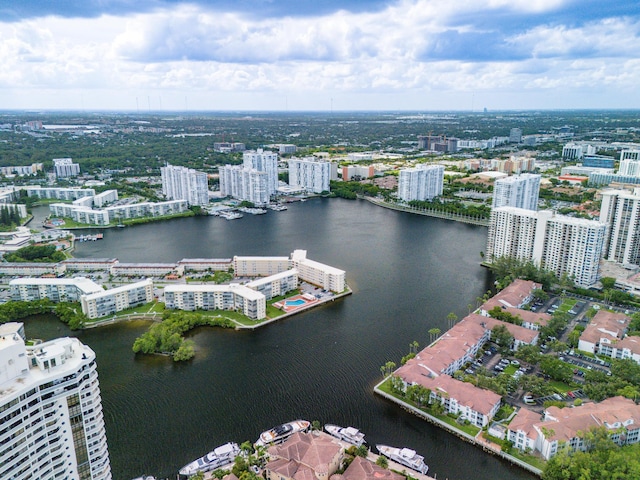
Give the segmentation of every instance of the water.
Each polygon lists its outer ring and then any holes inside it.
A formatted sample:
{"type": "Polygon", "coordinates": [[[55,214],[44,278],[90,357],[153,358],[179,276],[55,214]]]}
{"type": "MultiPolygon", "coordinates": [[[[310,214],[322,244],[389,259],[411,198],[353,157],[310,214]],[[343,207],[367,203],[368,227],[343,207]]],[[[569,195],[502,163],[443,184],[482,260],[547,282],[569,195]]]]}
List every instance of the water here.
{"type": "MultiPolygon", "coordinates": [[[[116,257],[125,262],[174,262],[184,258],[227,258],[237,255],[287,255],[295,249],[307,249],[309,258],[346,270],[354,295],[251,332],[201,328],[190,333],[198,348],[196,358],[188,364],[175,364],[165,357],[135,357],[130,349],[135,338],[148,327],[144,322],[117,325],[78,333],[79,338],[96,350],[112,469],[116,480],[126,480],[143,473],[173,478],[180,467],[226,441],[255,441],[262,430],[298,418],[355,427],[366,433],[367,442],[411,447],[424,455],[432,473],[439,479],[530,479],[534,477],[416,418],[373,394],[372,387],[381,379],[380,366],[390,360],[399,364],[414,339],[424,346],[428,341],[430,328],[447,329],[446,315],[453,311],[461,318],[491,284],[489,273],[479,265],[481,251],[485,249],[486,228],[386,210],[363,201],[329,199],[289,205],[289,210],[228,221],[218,218],[190,218],[104,231],[104,240],[77,245],[76,257],[116,257]]],[[[49,338],[69,334],[61,324],[43,317],[27,322],[27,335],[49,338]]]]}

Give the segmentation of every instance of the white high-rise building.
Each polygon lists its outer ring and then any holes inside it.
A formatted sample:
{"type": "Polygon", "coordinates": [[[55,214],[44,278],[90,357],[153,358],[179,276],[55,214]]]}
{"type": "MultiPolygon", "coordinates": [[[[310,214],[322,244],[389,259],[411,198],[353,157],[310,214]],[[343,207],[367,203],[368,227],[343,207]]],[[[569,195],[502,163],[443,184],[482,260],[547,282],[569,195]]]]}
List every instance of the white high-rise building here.
{"type": "Polygon", "coordinates": [[[78,176],[80,172],[80,167],[78,163],[73,163],[71,158],[59,158],[57,159],[53,159],[54,167],[54,172],[57,178],[66,178],[71,177],[78,176]]]}
{"type": "Polygon", "coordinates": [[[292,158],[288,161],[289,171],[289,185],[294,186],[301,187],[309,192],[318,193],[330,190],[331,165],[329,161],[319,159],[315,157],[307,157],[303,158],[292,158]]]}
{"type": "Polygon", "coordinates": [[[220,191],[223,195],[232,197],[239,200],[250,202],[257,206],[263,206],[269,204],[270,196],[268,189],[268,174],[264,172],[251,169],[247,169],[240,166],[225,165],[219,168],[220,191]]]}
{"type": "Polygon", "coordinates": [[[580,160],[583,158],[584,154],[582,145],[573,143],[568,143],[563,147],[562,154],[562,159],[571,161],[572,160],[580,160]]]}
{"type": "Polygon", "coordinates": [[[16,480],[46,479],[111,480],[111,473],[94,351],[75,338],[61,338],[30,346],[25,345],[23,323],[8,323],[0,326],[0,478],[16,480]]]}
{"type": "Polygon", "coordinates": [[[273,152],[258,149],[255,151],[245,151],[243,154],[243,165],[245,169],[254,170],[267,173],[268,181],[267,185],[268,191],[268,195],[275,195],[278,187],[278,154],[273,152]]]}
{"type": "Polygon", "coordinates": [[[609,229],[604,248],[604,258],[625,265],[640,265],[640,189],[636,189],[632,192],[612,189],[602,191],[602,202],[600,212],[600,221],[609,225],[609,229]]]}
{"type": "Polygon", "coordinates": [[[620,157],[620,163],[618,173],[618,175],[624,175],[636,177],[640,177],[640,150],[622,150],[620,157]]]}
{"type": "Polygon", "coordinates": [[[498,207],[492,211],[488,237],[486,257],[489,262],[500,257],[511,257],[531,261],[538,266],[552,271],[559,277],[565,274],[573,278],[576,285],[588,288],[598,280],[599,262],[603,252],[607,227],[605,223],[559,215],[551,211],[535,211],[511,207],[498,207]]]}
{"type": "Polygon", "coordinates": [[[541,175],[537,174],[526,173],[497,179],[494,184],[493,201],[492,208],[507,206],[515,207],[530,210],[537,210],[541,175]]]}
{"type": "Polygon", "coordinates": [[[430,200],[442,194],[444,177],[444,166],[440,165],[419,164],[415,168],[411,168],[400,170],[398,185],[398,198],[404,201],[408,201],[417,200],[421,201],[430,200]]]}
{"type": "Polygon", "coordinates": [[[197,205],[201,206],[209,204],[208,187],[208,179],[206,173],[180,166],[173,166],[168,164],[161,168],[162,186],[163,193],[168,200],[186,200],[189,205],[197,205]]]}

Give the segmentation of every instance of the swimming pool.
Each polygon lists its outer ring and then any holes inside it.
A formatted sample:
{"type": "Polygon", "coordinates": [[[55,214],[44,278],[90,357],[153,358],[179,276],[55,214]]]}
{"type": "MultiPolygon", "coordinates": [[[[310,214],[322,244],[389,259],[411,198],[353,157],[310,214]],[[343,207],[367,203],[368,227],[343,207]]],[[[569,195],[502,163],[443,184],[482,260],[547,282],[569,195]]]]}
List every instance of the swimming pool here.
{"type": "Polygon", "coordinates": [[[300,306],[306,303],[306,301],[302,299],[298,299],[294,300],[286,300],[285,302],[285,306],[300,306]]]}

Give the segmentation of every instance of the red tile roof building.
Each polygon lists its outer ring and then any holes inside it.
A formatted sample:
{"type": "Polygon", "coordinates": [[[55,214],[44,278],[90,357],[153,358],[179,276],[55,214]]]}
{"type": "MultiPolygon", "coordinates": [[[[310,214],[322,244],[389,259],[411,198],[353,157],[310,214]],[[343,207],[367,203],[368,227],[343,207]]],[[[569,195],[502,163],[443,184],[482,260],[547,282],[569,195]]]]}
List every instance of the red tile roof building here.
{"type": "Polygon", "coordinates": [[[273,446],[268,449],[268,453],[271,459],[266,465],[265,470],[268,480],[326,480],[339,469],[343,458],[343,449],[337,442],[326,436],[312,433],[295,433],[285,442],[280,445],[273,446]]]}

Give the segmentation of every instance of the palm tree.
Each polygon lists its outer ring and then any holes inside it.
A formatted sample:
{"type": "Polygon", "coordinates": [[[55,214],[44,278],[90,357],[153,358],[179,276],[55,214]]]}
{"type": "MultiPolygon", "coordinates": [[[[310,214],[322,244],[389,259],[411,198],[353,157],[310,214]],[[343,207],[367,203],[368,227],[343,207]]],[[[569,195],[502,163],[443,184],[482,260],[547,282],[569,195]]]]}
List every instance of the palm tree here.
{"type": "Polygon", "coordinates": [[[447,315],[447,319],[449,328],[450,329],[454,326],[458,319],[457,315],[454,313],[452,312],[447,315]]]}
{"type": "Polygon", "coordinates": [[[436,339],[440,335],[441,331],[439,328],[431,328],[428,332],[430,336],[430,342],[433,343],[436,339]]]}

